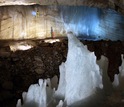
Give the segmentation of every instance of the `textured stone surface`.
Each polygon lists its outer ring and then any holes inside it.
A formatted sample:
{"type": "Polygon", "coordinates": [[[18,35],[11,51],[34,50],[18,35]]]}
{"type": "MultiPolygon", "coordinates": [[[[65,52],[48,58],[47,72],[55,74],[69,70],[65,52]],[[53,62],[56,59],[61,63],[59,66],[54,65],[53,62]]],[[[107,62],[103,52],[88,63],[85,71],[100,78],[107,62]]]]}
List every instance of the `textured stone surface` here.
{"type": "Polygon", "coordinates": [[[118,12],[119,12],[124,15],[124,0],[109,0],[109,7],[117,11],[118,12]]]}
{"type": "Polygon", "coordinates": [[[6,6],[0,7],[0,39],[31,39],[29,38],[37,39],[41,39],[51,37],[61,37],[66,36],[66,32],[68,32],[68,29],[75,33],[76,32],[80,35],[80,33],[85,37],[84,35],[88,34],[85,38],[88,38],[90,32],[91,37],[93,36],[94,38],[101,39],[106,39],[106,38],[110,39],[115,40],[119,39],[122,40],[124,32],[124,17],[121,16],[117,13],[111,10],[103,9],[101,10],[96,8],[78,7],[69,7],[49,6],[44,6],[34,5],[32,6],[6,6]],[[87,33],[87,29],[90,31],[87,33]],[[75,29],[79,30],[75,31],[75,29]]]}
{"type": "Polygon", "coordinates": [[[45,5],[80,5],[93,6],[102,8],[109,7],[114,9],[122,13],[124,12],[124,1],[122,0],[0,0],[0,6],[7,5],[32,5],[36,4],[45,5]]]}
{"type": "Polygon", "coordinates": [[[107,7],[112,8],[117,11],[123,14],[124,14],[124,1],[122,0],[0,0],[0,6],[11,5],[32,5],[36,4],[43,5],[79,5],[92,6],[96,7],[105,8],[107,7]]]}
{"type": "Polygon", "coordinates": [[[55,31],[55,35],[60,35],[61,29],[63,29],[63,25],[61,23],[60,16],[58,12],[55,7],[47,6],[43,7],[45,6],[40,7],[40,6],[9,6],[5,7],[0,7],[0,39],[21,39],[38,38],[51,37],[51,28],[52,26],[54,33],[55,31]]]}

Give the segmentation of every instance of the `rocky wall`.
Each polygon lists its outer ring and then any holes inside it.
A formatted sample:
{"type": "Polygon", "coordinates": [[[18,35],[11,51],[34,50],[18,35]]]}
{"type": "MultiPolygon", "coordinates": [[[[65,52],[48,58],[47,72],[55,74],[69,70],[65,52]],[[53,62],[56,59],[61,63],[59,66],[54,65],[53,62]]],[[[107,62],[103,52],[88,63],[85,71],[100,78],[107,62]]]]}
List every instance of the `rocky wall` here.
{"type": "Polygon", "coordinates": [[[54,5],[54,7],[50,6],[40,6],[34,5],[36,6],[10,6],[0,7],[0,39],[21,39],[38,38],[42,38],[51,37],[51,26],[54,33],[54,35],[60,36],[61,29],[63,29],[63,25],[60,19],[60,15],[58,11],[54,5]]]}
{"type": "Polygon", "coordinates": [[[77,35],[77,36],[81,36],[82,39],[91,39],[96,40],[103,39],[120,40],[124,40],[123,36],[124,32],[124,17],[117,13],[116,11],[108,9],[102,9],[90,7],[82,6],[47,6],[33,5],[31,6],[6,6],[0,7],[0,39],[40,39],[66,36],[66,33],[70,31],[77,35]]]}

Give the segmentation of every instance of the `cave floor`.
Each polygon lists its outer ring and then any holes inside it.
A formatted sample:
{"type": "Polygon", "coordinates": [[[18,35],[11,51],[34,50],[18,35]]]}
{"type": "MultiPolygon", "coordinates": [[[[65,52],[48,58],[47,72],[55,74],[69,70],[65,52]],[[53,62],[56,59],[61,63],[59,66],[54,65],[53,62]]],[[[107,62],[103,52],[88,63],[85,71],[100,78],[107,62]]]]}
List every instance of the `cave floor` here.
{"type": "MultiPolygon", "coordinates": [[[[18,99],[20,99],[22,95],[22,92],[27,91],[28,87],[32,84],[37,83],[38,79],[41,78],[45,79],[46,78],[51,78],[55,75],[59,76],[59,66],[62,62],[66,60],[68,46],[68,42],[66,38],[62,38],[61,37],[60,42],[50,43],[45,43],[44,40],[24,40],[26,41],[20,40],[21,41],[6,40],[0,41],[0,107],[11,107],[15,107],[18,99]],[[16,52],[11,51],[9,45],[17,44],[20,43],[20,42],[30,44],[34,46],[34,47],[28,50],[23,51],[19,50],[15,51],[16,52]]],[[[110,41],[82,41],[83,43],[87,45],[89,50],[91,51],[95,51],[95,55],[97,56],[97,59],[100,59],[101,54],[102,55],[106,56],[109,60],[108,73],[109,76],[111,81],[113,81],[113,78],[114,74],[119,72],[118,68],[121,64],[121,54],[124,54],[124,42],[120,41],[114,41],[116,42],[110,41]]],[[[117,105],[115,106],[114,104],[114,107],[117,107],[117,105]]],[[[124,105],[120,106],[122,105],[118,106],[121,107],[124,105]]],[[[112,107],[113,107],[113,104],[112,103],[112,107]]]]}

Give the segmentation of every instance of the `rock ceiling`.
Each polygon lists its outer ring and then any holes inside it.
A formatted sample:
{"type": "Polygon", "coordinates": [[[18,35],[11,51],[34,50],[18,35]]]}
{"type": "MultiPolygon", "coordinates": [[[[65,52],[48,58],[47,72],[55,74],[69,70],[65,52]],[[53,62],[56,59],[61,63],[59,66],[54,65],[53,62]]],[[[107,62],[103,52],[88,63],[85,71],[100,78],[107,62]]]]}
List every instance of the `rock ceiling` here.
{"type": "Polygon", "coordinates": [[[97,7],[104,8],[108,7],[113,9],[123,14],[124,14],[124,0],[0,0],[0,6],[11,5],[32,5],[36,4],[43,5],[82,5],[93,6],[97,7]]]}

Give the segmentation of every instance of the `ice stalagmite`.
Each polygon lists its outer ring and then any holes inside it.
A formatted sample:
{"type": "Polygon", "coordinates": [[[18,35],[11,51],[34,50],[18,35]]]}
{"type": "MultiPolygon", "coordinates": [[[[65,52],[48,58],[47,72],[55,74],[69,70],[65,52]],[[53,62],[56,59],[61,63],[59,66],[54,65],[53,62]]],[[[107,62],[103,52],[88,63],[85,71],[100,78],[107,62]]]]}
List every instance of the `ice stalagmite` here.
{"type": "MultiPolygon", "coordinates": [[[[65,90],[63,90],[65,94],[65,101],[67,104],[68,105],[72,105],[72,104],[87,98],[91,96],[96,93],[96,88],[102,88],[103,86],[102,81],[102,77],[100,73],[100,70],[97,64],[96,63],[96,57],[93,52],[88,51],[87,47],[82,44],[73,34],[68,34],[68,50],[67,59],[64,65],[65,73],[65,77],[62,79],[61,78],[60,80],[60,83],[58,84],[62,84],[61,82],[65,81],[64,83],[65,90]]],[[[59,89],[56,91],[61,90],[62,86],[57,88],[59,89]]],[[[60,78],[62,77],[61,76],[60,74],[60,78]]],[[[61,71],[60,73],[61,74],[61,71]]],[[[60,94],[61,96],[61,93],[60,94]]]]}
{"type": "MultiPolygon", "coordinates": [[[[96,63],[96,57],[94,54],[94,52],[90,52],[87,48],[87,47],[82,44],[72,33],[68,34],[68,51],[67,58],[66,62],[61,64],[59,68],[60,72],[60,77],[59,82],[58,89],[55,91],[51,89],[51,83],[50,79],[44,80],[40,79],[39,82],[39,84],[35,84],[30,86],[28,92],[23,93],[23,104],[21,104],[21,100],[18,100],[17,107],[74,107],[72,106],[77,107],[77,104],[76,106],[74,105],[79,103],[78,102],[84,103],[86,100],[90,105],[94,106],[90,103],[96,101],[94,95],[97,95],[98,89],[99,89],[103,88],[102,79],[101,73],[99,67],[96,63]],[[89,102],[89,98],[90,100],[92,102],[89,102]]],[[[54,87],[56,84],[52,83],[54,87]]]]}
{"type": "Polygon", "coordinates": [[[61,99],[59,103],[56,107],[63,107],[63,101],[61,99]]]}
{"type": "Polygon", "coordinates": [[[124,59],[122,54],[121,56],[122,63],[121,66],[119,68],[119,74],[115,74],[114,79],[113,86],[115,87],[120,91],[124,91],[124,83],[123,85],[124,79],[124,59]]]}
{"type": "Polygon", "coordinates": [[[68,34],[68,50],[67,59],[65,63],[66,74],[65,75],[66,85],[65,100],[67,103],[67,105],[70,105],[76,102],[77,101],[79,101],[89,97],[95,93],[96,89],[97,88],[101,88],[103,87],[102,82],[102,76],[100,75],[100,71],[98,65],[96,63],[96,57],[93,52],[90,52],[87,48],[87,47],[82,44],[74,35],[70,34],[68,34]]]}
{"type": "Polygon", "coordinates": [[[120,67],[119,66],[120,78],[119,77],[120,84],[120,88],[124,93],[124,82],[123,84],[124,80],[124,55],[121,55],[122,63],[120,67]]]}
{"type": "Polygon", "coordinates": [[[51,99],[52,101],[52,96],[54,91],[51,89],[50,84],[48,79],[46,80],[44,80],[40,79],[39,82],[39,84],[35,84],[30,86],[27,93],[25,91],[22,96],[23,96],[23,104],[21,104],[21,100],[18,100],[17,106],[15,107],[47,107],[50,102],[51,99]],[[48,84],[48,87],[45,86],[48,84]]]}
{"type": "Polygon", "coordinates": [[[63,62],[59,67],[60,76],[58,88],[56,92],[55,91],[55,96],[60,99],[64,99],[65,97],[65,89],[66,85],[65,76],[65,64],[63,62]]]}
{"type": "Polygon", "coordinates": [[[107,74],[108,68],[108,62],[109,64],[108,58],[102,55],[100,60],[97,61],[98,66],[99,65],[102,75],[103,87],[104,85],[103,90],[104,90],[104,94],[108,94],[107,95],[111,93],[112,91],[112,84],[108,76],[108,72],[107,74]]]}

